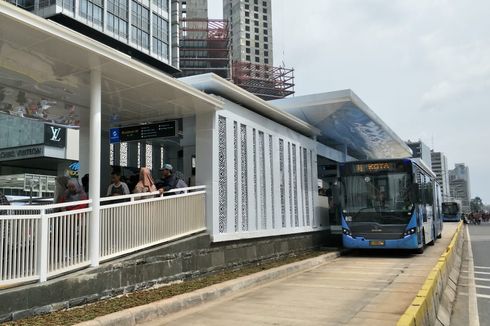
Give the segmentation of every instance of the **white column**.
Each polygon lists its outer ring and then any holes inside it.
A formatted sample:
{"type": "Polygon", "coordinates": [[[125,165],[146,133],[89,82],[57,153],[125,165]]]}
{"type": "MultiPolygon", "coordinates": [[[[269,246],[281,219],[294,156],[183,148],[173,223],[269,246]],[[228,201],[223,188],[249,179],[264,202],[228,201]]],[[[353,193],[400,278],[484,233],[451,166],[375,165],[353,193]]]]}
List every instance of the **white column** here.
{"type": "Polygon", "coordinates": [[[206,223],[209,233],[213,236],[219,235],[219,207],[218,192],[219,188],[218,169],[218,135],[216,114],[213,112],[198,114],[196,117],[196,184],[206,186],[206,223]]]}
{"type": "Polygon", "coordinates": [[[100,172],[101,150],[101,74],[99,70],[92,70],[90,76],[90,139],[89,170],[89,196],[92,200],[92,210],[90,224],[90,252],[91,266],[95,267],[99,265],[99,235],[100,183],[101,174],[100,172]]]}

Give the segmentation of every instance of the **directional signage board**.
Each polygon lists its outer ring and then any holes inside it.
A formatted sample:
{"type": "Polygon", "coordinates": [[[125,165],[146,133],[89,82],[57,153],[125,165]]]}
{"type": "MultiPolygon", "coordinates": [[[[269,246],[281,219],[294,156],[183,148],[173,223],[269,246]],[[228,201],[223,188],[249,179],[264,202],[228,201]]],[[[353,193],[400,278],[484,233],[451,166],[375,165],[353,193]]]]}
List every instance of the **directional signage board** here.
{"type": "Polygon", "coordinates": [[[112,128],[110,131],[110,142],[115,143],[133,141],[137,141],[146,139],[159,138],[164,138],[173,137],[177,136],[177,120],[172,120],[153,124],[116,128],[112,128]]]}

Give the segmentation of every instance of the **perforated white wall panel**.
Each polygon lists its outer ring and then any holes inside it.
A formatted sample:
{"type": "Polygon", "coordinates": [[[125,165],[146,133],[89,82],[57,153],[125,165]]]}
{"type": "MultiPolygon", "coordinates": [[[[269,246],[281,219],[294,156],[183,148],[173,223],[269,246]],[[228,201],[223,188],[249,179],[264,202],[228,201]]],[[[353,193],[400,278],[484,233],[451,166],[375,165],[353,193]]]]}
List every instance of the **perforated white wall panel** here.
{"type": "Polygon", "coordinates": [[[226,109],[216,112],[213,144],[217,150],[217,159],[212,161],[217,175],[213,179],[217,181],[217,191],[213,191],[213,205],[217,206],[217,214],[213,218],[213,225],[219,226],[210,230],[213,234],[213,241],[219,241],[304,232],[317,230],[319,226],[315,217],[316,179],[316,141],[230,102],[226,101],[226,109]]]}

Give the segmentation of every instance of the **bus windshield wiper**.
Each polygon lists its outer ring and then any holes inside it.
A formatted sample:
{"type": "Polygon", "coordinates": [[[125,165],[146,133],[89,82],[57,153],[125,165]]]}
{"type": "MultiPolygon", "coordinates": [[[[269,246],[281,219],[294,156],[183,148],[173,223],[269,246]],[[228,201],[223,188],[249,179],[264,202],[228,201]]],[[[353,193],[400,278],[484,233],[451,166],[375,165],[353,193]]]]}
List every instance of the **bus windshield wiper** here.
{"type": "Polygon", "coordinates": [[[360,209],[354,214],[353,213],[352,221],[354,221],[357,216],[364,210],[369,209],[373,209],[373,207],[364,207],[360,209]]]}

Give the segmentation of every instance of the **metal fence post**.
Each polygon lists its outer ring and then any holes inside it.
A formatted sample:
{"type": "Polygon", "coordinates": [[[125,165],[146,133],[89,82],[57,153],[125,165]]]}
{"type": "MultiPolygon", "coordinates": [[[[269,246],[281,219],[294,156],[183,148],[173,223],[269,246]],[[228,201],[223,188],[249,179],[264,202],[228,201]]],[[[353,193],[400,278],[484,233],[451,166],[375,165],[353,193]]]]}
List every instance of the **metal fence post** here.
{"type": "Polygon", "coordinates": [[[41,209],[40,213],[41,215],[41,223],[39,241],[40,241],[39,245],[40,251],[38,264],[39,268],[40,278],[40,282],[44,282],[47,280],[48,268],[48,253],[49,231],[49,220],[45,209],[41,209]]]}

